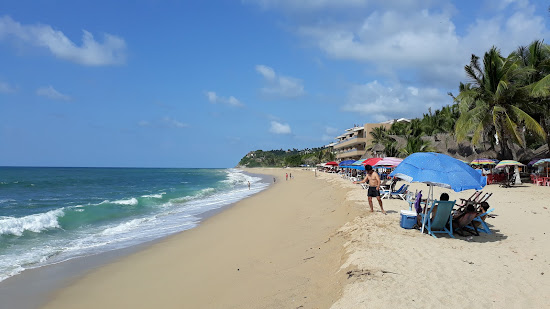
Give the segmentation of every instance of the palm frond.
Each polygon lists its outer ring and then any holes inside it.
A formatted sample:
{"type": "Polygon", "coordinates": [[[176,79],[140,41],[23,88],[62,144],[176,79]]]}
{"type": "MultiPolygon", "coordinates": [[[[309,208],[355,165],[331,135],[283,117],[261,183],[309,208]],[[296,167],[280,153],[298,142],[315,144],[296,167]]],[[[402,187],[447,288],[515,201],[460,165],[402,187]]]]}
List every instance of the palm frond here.
{"type": "Polygon", "coordinates": [[[515,117],[523,122],[528,130],[534,133],[543,139],[547,138],[546,137],[546,134],[544,130],[540,124],[528,114],[516,106],[512,105],[511,104],[510,109],[514,114],[515,117]]]}

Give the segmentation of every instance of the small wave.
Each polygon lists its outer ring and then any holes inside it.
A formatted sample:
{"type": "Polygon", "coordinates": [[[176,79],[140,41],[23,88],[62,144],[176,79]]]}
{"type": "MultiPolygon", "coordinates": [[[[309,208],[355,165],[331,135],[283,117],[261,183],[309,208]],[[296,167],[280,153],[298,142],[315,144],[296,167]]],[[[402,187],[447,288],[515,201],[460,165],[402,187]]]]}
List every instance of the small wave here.
{"type": "Polygon", "coordinates": [[[206,188],[202,189],[195,194],[193,195],[176,198],[170,201],[172,201],[178,203],[186,202],[191,200],[198,199],[202,198],[210,194],[215,191],[215,189],[210,187],[208,188],[206,188]]]}
{"type": "Polygon", "coordinates": [[[18,218],[11,217],[0,219],[0,235],[10,235],[21,236],[25,231],[29,231],[37,233],[47,229],[60,228],[58,218],[64,216],[64,212],[63,209],[57,209],[45,213],[35,214],[18,218]]]}
{"type": "Polygon", "coordinates": [[[146,198],[154,198],[161,199],[166,193],[167,192],[163,192],[158,194],[142,195],[141,197],[146,198]]]}
{"type": "Polygon", "coordinates": [[[150,220],[146,218],[141,218],[143,219],[135,219],[110,228],[105,229],[101,234],[104,235],[115,235],[123,233],[133,229],[141,224],[141,223],[145,222],[150,221],[150,220]]]}
{"type": "Polygon", "coordinates": [[[15,202],[15,200],[11,199],[0,199],[0,204],[12,202],[15,202]]]}
{"type": "Polygon", "coordinates": [[[229,169],[225,172],[227,173],[226,179],[221,182],[232,185],[243,185],[248,183],[249,182],[254,183],[261,180],[261,178],[257,177],[250,176],[246,174],[242,171],[237,169],[229,169]]]}
{"type": "Polygon", "coordinates": [[[114,201],[111,203],[122,205],[136,205],[138,204],[138,200],[136,198],[132,198],[130,199],[120,200],[114,201]]]}

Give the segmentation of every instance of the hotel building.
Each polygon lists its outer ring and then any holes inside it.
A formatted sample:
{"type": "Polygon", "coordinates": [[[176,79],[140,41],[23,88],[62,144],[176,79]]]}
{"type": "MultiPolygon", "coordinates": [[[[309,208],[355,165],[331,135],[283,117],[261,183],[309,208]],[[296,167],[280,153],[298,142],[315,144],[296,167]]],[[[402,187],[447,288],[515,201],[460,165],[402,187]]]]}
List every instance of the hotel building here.
{"type": "Polygon", "coordinates": [[[394,122],[404,122],[402,121],[410,122],[409,119],[402,118],[400,119],[392,120],[380,123],[367,123],[362,126],[357,126],[344,130],[346,132],[336,137],[336,141],[326,146],[327,147],[332,148],[333,153],[336,155],[336,160],[340,161],[349,160],[357,160],[368,157],[381,156],[383,155],[383,151],[377,151],[367,153],[368,146],[372,144],[373,137],[370,135],[374,128],[383,127],[389,129],[394,122]]]}

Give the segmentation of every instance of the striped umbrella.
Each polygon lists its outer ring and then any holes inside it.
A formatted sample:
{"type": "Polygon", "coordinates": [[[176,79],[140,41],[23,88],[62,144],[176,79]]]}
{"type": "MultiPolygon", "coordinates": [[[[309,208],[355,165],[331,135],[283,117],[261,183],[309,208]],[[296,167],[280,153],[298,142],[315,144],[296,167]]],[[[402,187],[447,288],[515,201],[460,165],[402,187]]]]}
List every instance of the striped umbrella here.
{"type": "Polygon", "coordinates": [[[364,165],[362,164],[363,162],[364,161],[367,159],[361,159],[359,160],[358,160],[352,163],[351,165],[355,166],[364,165]]]}
{"type": "Polygon", "coordinates": [[[373,166],[377,164],[378,162],[382,160],[382,158],[370,158],[368,159],[364,161],[363,160],[363,165],[369,165],[373,166]]]}
{"type": "Polygon", "coordinates": [[[500,161],[496,166],[496,168],[502,168],[508,166],[521,166],[525,165],[517,161],[511,160],[502,160],[504,161],[500,161]]]}
{"type": "Polygon", "coordinates": [[[375,164],[373,167],[395,167],[399,165],[403,160],[403,159],[392,157],[386,157],[375,164]]]}
{"type": "Polygon", "coordinates": [[[474,160],[469,164],[474,165],[495,165],[498,163],[493,160],[494,159],[480,158],[482,159],[476,159],[474,160]]]}
{"type": "Polygon", "coordinates": [[[544,158],[546,159],[541,159],[537,161],[537,162],[532,165],[535,166],[542,166],[546,167],[547,176],[548,178],[548,170],[547,168],[550,164],[550,158],[544,158]]]}
{"type": "Polygon", "coordinates": [[[533,164],[533,166],[546,165],[550,164],[550,158],[544,158],[546,159],[541,159],[537,161],[537,162],[533,164]]]}

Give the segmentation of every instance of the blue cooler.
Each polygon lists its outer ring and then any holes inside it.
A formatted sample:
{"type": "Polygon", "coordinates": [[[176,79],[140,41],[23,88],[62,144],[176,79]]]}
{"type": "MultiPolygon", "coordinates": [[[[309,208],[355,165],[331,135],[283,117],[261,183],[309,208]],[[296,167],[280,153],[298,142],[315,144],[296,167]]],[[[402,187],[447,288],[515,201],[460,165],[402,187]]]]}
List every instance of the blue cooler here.
{"type": "Polygon", "coordinates": [[[400,218],[400,226],[405,229],[412,229],[417,222],[417,215],[416,211],[402,210],[401,209],[400,218]]]}

